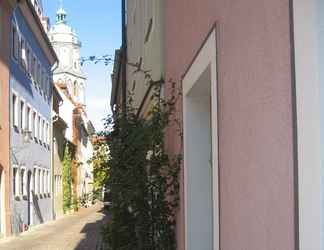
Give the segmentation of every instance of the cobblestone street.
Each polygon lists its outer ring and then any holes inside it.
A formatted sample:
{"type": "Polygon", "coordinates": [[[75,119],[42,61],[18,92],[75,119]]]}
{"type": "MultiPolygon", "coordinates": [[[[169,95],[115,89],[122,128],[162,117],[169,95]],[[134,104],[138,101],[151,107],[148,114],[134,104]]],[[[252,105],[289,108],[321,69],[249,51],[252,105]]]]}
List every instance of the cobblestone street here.
{"type": "Polygon", "coordinates": [[[3,250],[94,250],[98,249],[101,241],[101,233],[102,225],[108,220],[108,216],[105,214],[101,202],[92,207],[85,209],[80,209],[80,211],[76,213],[42,225],[36,226],[29,231],[18,236],[3,240],[0,241],[0,249],[3,250]]]}

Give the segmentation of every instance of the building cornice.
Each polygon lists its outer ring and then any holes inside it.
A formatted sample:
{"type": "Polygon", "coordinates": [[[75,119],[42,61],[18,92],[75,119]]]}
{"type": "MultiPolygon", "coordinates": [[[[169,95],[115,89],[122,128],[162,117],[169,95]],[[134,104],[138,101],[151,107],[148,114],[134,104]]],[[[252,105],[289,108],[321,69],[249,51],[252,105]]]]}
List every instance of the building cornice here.
{"type": "Polygon", "coordinates": [[[31,29],[35,36],[40,42],[41,47],[47,57],[52,65],[54,65],[57,61],[58,63],[58,58],[54,50],[45,30],[40,20],[38,15],[35,10],[33,5],[30,0],[18,0],[17,3],[20,8],[20,9],[31,29]]]}

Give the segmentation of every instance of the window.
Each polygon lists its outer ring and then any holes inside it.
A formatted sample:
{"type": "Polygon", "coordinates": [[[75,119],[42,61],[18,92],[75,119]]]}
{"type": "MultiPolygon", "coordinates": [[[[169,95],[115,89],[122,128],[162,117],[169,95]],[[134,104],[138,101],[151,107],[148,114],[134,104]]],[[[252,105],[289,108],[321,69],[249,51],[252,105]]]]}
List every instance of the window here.
{"type": "Polygon", "coordinates": [[[26,43],[26,69],[28,74],[31,75],[31,52],[29,47],[26,43]]]}
{"type": "Polygon", "coordinates": [[[35,194],[38,195],[39,193],[39,182],[40,184],[39,180],[40,182],[39,175],[40,177],[39,172],[39,170],[36,166],[34,169],[34,177],[35,175],[34,180],[35,194]]]}
{"type": "Polygon", "coordinates": [[[51,177],[49,169],[48,172],[46,173],[48,173],[47,177],[48,181],[48,194],[52,193],[51,192],[51,177]]]}
{"type": "Polygon", "coordinates": [[[38,138],[37,122],[38,122],[37,118],[37,114],[34,110],[33,115],[33,134],[35,138],[38,138]]]}
{"type": "Polygon", "coordinates": [[[27,124],[26,128],[27,126],[27,131],[31,132],[32,130],[32,114],[30,106],[28,106],[27,109],[27,124]]]}
{"type": "Polygon", "coordinates": [[[59,176],[57,175],[55,175],[55,191],[56,197],[58,195],[59,189],[59,176]]]}
{"type": "Polygon", "coordinates": [[[46,142],[46,136],[45,125],[45,121],[43,118],[42,123],[42,140],[45,145],[46,142]]]}
{"type": "Polygon", "coordinates": [[[46,185],[47,183],[46,188],[46,193],[49,194],[50,192],[50,174],[48,170],[46,172],[46,185]]]}
{"type": "Polygon", "coordinates": [[[37,194],[35,193],[36,191],[36,169],[34,166],[33,172],[33,176],[32,180],[33,178],[32,192],[33,194],[37,194]]]}
{"type": "Polygon", "coordinates": [[[19,196],[19,177],[18,168],[16,165],[13,169],[13,193],[14,197],[19,196]]]}
{"type": "Polygon", "coordinates": [[[47,137],[47,141],[48,147],[51,143],[50,130],[50,128],[49,123],[47,123],[46,128],[47,137]]]}
{"type": "Polygon", "coordinates": [[[13,125],[18,128],[19,124],[18,111],[18,98],[16,94],[13,94],[12,101],[12,113],[13,121],[13,125]]]}
{"type": "Polygon", "coordinates": [[[38,136],[38,138],[41,142],[42,140],[42,129],[41,118],[42,117],[38,116],[38,134],[37,132],[38,136]]]}
{"type": "Polygon", "coordinates": [[[24,195],[25,191],[25,173],[26,171],[23,167],[20,172],[20,195],[24,195]]]}
{"type": "Polygon", "coordinates": [[[38,169],[38,188],[37,186],[38,190],[38,194],[41,194],[42,192],[42,188],[41,190],[42,184],[42,179],[41,175],[42,177],[42,173],[41,169],[38,169]]]}
{"type": "Polygon", "coordinates": [[[26,47],[25,49],[26,44],[25,43],[25,39],[23,38],[21,38],[20,43],[20,63],[24,70],[25,70],[27,69],[26,65],[27,67],[26,51],[26,47]]]}
{"type": "Polygon", "coordinates": [[[74,96],[78,96],[78,85],[76,81],[73,83],[73,94],[74,96]]]}
{"type": "Polygon", "coordinates": [[[46,190],[45,189],[46,185],[45,170],[42,170],[42,192],[44,195],[46,190]]]}
{"type": "Polygon", "coordinates": [[[24,131],[26,128],[26,118],[25,111],[26,113],[25,107],[25,103],[22,99],[20,102],[20,127],[21,131],[24,131]]]}
{"type": "Polygon", "coordinates": [[[33,54],[32,58],[31,69],[32,80],[33,79],[35,86],[36,84],[36,69],[37,61],[35,56],[33,54]]]}
{"type": "Polygon", "coordinates": [[[49,78],[47,73],[45,73],[45,84],[44,88],[45,96],[45,100],[49,95],[49,78]]]}
{"type": "Polygon", "coordinates": [[[12,30],[12,42],[11,46],[12,52],[12,57],[16,60],[18,60],[19,48],[18,50],[19,44],[19,40],[17,30],[14,24],[13,23],[12,30]]]}
{"type": "Polygon", "coordinates": [[[38,61],[37,72],[37,78],[36,76],[38,88],[41,89],[41,66],[39,62],[38,61]]]}

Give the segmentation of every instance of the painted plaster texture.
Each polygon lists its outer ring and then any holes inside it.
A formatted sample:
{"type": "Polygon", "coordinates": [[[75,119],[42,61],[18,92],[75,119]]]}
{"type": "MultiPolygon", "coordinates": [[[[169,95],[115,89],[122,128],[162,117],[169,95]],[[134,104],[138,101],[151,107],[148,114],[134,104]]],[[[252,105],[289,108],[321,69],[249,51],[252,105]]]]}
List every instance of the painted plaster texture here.
{"type": "MultiPolygon", "coordinates": [[[[23,166],[26,172],[32,175],[36,167],[46,171],[51,172],[51,156],[50,147],[38,139],[32,139],[29,144],[24,142],[21,126],[22,121],[19,114],[18,127],[13,126],[13,112],[11,112],[10,142],[11,150],[11,160],[12,174],[14,166],[20,170],[23,166]]],[[[33,110],[51,125],[51,89],[49,86],[48,99],[44,98],[40,93],[39,88],[36,88],[31,79],[22,68],[18,61],[11,57],[10,68],[10,90],[11,104],[13,93],[17,96],[19,103],[18,107],[20,112],[20,101],[24,101],[27,108],[28,104],[33,110]]],[[[33,195],[29,201],[21,195],[18,199],[11,191],[12,221],[12,230],[14,234],[23,231],[23,225],[27,225],[29,221],[31,225],[43,223],[52,219],[52,206],[49,192],[37,196],[33,195]],[[27,207],[30,206],[30,211],[27,207]]],[[[40,45],[40,43],[34,34],[30,25],[25,18],[20,8],[16,8],[12,16],[12,22],[16,25],[19,35],[23,36],[25,40],[30,46],[35,55],[38,59],[40,64],[50,77],[51,75],[51,63],[40,45]]],[[[31,178],[30,185],[31,190],[36,191],[33,182],[33,178],[31,178]]]]}
{"type": "MultiPolygon", "coordinates": [[[[165,0],[165,66],[166,80],[171,78],[180,84],[181,78],[195,56],[213,25],[217,22],[218,98],[219,149],[220,227],[220,249],[225,250],[293,250],[295,246],[294,229],[294,181],[292,99],[290,51],[289,0],[276,0],[272,1],[260,0],[239,1],[225,0],[165,0]]],[[[181,205],[178,218],[178,249],[184,249],[183,186],[181,186],[181,205]]],[[[171,128],[169,132],[168,148],[172,152],[177,152],[181,147],[181,141],[174,138],[175,131],[171,128]]],[[[179,102],[178,115],[181,119],[181,107],[179,102]]]]}
{"type": "Polygon", "coordinates": [[[9,148],[9,100],[9,70],[10,66],[9,57],[10,56],[9,51],[10,17],[12,9],[8,1],[1,1],[0,4],[0,142],[0,172],[0,198],[1,196],[0,205],[0,232],[2,236],[9,236],[11,232],[10,209],[10,171],[9,148]]]}
{"type": "MultiPolygon", "coordinates": [[[[161,79],[164,70],[163,53],[163,0],[127,0],[127,20],[132,20],[127,23],[127,58],[130,63],[141,63],[141,69],[148,71],[153,80],[157,81],[161,79]]],[[[144,101],[145,94],[149,89],[150,84],[142,72],[134,73],[136,69],[134,66],[127,65],[127,91],[133,92],[133,103],[134,107],[139,108],[142,103],[141,115],[146,116],[149,110],[152,92],[144,101]]]]}
{"type": "MultiPolygon", "coordinates": [[[[323,14],[324,8],[324,2],[319,0],[315,2],[317,2],[318,6],[316,14],[317,14],[317,22],[319,34],[319,43],[317,44],[324,44],[324,18],[323,14]]],[[[320,70],[319,77],[320,85],[321,117],[321,129],[323,129],[324,127],[324,70],[320,70]]],[[[321,198],[321,208],[324,208],[324,184],[323,186],[324,180],[324,158],[322,154],[321,163],[321,198]]],[[[324,69],[324,48],[323,46],[319,46],[319,51],[320,69],[324,69]]],[[[322,250],[324,246],[324,216],[322,216],[321,221],[321,236],[320,234],[322,250]]],[[[324,133],[322,130],[321,135],[321,152],[324,152],[324,133]]]]}

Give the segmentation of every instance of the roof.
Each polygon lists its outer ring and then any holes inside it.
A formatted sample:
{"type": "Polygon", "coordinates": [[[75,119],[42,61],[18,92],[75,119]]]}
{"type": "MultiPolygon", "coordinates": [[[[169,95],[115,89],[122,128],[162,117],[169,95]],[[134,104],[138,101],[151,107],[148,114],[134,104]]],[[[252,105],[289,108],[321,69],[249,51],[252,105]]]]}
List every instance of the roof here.
{"type": "MultiPolygon", "coordinates": [[[[41,35],[45,42],[48,48],[50,53],[54,60],[55,61],[51,63],[53,64],[56,62],[58,62],[58,58],[55,51],[54,50],[50,41],[38,15],[31,1],[29,0],[20,0],[19,3],[20,5],[26,3],[31,14],[32,14],[33,18],[34,19],[41,34],[41,35]]],[[[22,9],[22,13],[26,13],[23,11],[22,9]]]]}

